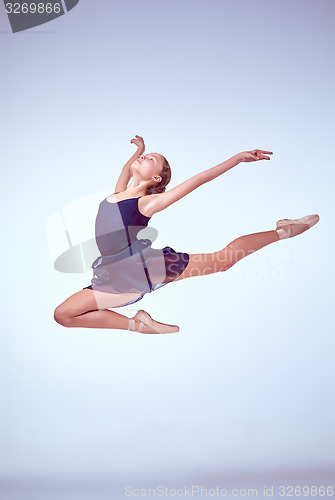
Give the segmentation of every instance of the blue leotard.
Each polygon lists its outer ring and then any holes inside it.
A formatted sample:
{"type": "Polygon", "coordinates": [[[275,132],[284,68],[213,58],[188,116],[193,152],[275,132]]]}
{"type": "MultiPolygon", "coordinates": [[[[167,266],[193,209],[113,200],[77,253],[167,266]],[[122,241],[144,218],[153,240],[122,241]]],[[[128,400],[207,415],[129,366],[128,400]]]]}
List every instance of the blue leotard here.
{"type": "Polygon", "coordinates": [[[108,202],[105,198],[100,204],[95,223],[95,239],[101,255],[93,262],[92,267],[94,275],[91,281],[91,285],[86,288],[112,293],[120,293],[133,292],[142,294],[131,303],[138,301],[145,295],[176,279],[185,269],[189,261],[189,254],[184,252],[177,252],[172,248],[167,246],[161,249],[153,249],[151,245],[157,234],[156,230],[147,227],[151,217],[144,216],[138,209],[138,200],[142,197],[124,199],[115,203],[108,202]],[[148,238],[137,238],[138,231],[146,228],[148,238]]]}

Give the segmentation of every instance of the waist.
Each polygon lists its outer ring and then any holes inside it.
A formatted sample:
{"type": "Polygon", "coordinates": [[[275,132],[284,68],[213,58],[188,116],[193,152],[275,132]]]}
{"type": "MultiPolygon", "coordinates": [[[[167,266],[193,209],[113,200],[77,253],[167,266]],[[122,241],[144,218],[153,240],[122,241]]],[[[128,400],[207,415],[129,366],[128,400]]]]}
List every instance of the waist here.
{"type": "Polygon", "coordinates": [[[96,266],[107,264],[121,260],[131,256],[141,251],[150,246],[152,242],[148,239],[144,239],[138,240],[136,239],[132,244],[127,246],[120,249],[116,252],[105,254],[100,256],[92,263],[92,268],[98,267],[96,266]]]}

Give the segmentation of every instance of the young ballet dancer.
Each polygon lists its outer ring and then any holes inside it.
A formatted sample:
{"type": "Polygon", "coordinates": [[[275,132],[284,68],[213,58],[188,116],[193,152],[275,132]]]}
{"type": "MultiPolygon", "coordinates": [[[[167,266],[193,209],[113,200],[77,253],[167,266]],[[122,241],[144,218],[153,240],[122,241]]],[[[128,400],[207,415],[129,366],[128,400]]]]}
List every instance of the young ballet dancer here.
{"type": "Polygon", "coordinates": [[[142,137],[137,135],[130,142],[137,146],[137,151],[124,166],[116,185],[115,192],[100,203],[95,225],[95,237],[101,255],[92,263],[93,275],[91,285],[72,295],[55,309],[54,318],[60,324],[67,327],[77,327],[118,329],[149,334],[178,332],[180,327],[155,321],[146,311],[140,309],[132,319],[108,309],[134,304],[145,295],[171,282],[196,276],[226,271],[244,257],[278,240],[297,236],[315,225],[320,220],[317,214],[305,216],[299,219],[282,219],[277,221],[276,229],[245,235],[233,240],[224,248],[212,253],[196,254],[177,252],[172,248],[154,249],[151,245],[152,241],[147,238],[137,238],[137,232],[146,227],[154,214],[165,209],[202,185],[216,178],[242,162],[250,162],[270,159],[272,152],[257,149],[239,153],[224,162],[197,174],[168,191],[166,189],[171,177],[170,165],[163,155],[156,153],[144,154],[145,146],[142,137]]]}

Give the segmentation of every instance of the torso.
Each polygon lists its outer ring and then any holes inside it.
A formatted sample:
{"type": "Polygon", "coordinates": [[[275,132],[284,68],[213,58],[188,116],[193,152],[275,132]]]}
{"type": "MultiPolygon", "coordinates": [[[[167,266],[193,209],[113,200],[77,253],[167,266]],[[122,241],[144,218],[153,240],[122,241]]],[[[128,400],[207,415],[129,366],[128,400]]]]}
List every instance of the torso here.
{"type": "Polygon", "coordinates": [[[122,196],[120,195],[125,193],[121,192],[116,194],[115,193],[107,197],[106,200],[110,203],[116,203],[126,199],[136,198],[135,199],[139,198],[138,199],[138,206],[139,212],[143,215],[147,217],[152,217],[155,212],[153,211],[153,207],[151,206],[150,208],[149,204],[152,200],[154,196],[155,197],[158,195],[147,195],[140,197],[132,197],[122,196]]]}

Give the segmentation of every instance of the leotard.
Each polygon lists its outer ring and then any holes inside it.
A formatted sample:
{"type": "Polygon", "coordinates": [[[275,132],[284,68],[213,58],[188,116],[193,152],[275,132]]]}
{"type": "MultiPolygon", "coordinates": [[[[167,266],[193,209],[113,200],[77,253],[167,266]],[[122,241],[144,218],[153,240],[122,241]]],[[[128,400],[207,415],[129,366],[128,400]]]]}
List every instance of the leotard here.
{"type": "Polygon", "coordinates": [[[108,202],[106,198],[100,203],[95,223],[95,239],[101,255],[92,263],[93,275],[91,285],[85,288],[111,293],[121,293],[132,292],[141,293],[139,297],[125,305],[141,300],[145,294],[153,291],[169,283],[178,277],[185,269],[189,261],[189,254],[185,252],[177,252],[172,248],[168,246],[161,249],[155,249],[150,246],[157,233],[153,228],[147,228],[150,217],[143,215],[138,209],[138,200],[142,197],[124,199],[118,202],[108,202]],[[146,227],[149,238],[137,238],[138,232],[146,227]]]}

